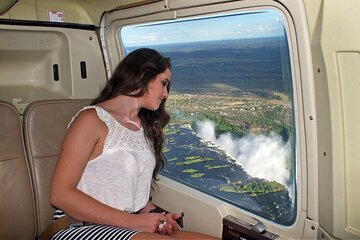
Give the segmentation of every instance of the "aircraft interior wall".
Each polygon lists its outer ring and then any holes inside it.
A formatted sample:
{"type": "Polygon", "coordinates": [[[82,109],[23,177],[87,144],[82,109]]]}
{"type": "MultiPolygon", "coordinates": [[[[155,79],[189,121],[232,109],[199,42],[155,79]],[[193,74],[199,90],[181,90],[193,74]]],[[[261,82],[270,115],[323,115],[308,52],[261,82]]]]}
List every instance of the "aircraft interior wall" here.
{"type": "Polygon", "coordinates": [[[353,24],[360,21],[359,11],[360,3],[356,1],[304,1],[308,18],[309,32],[311,38],[316,100],[317,104],[318,147],[319,204],[319,219],[320,227],[334,236],[343,239],[352,239],[360,236],[360,211],[359,207],[360,193],[357,184],[360,180],[358,172],[360,168],[358,147],[360,139],[359,134],[360,130],[359,126],[360,114],[357,110],[357,104],[360,100],[359,70],[360,62],[360,34],[355,29],[353,24]]]}
{"type": "Polygon", "coordinates": [[[62,28],[55,29],[50,27],[18,26],[0,25],[0,99],[11,103],[16,106],[21,114],[28,103],[38,100],[45,99],[88,98],[93,98],[97,95],[100,88],[106,80],[105,72],[97,37],[93,30],[82,30],[62,28]]]}

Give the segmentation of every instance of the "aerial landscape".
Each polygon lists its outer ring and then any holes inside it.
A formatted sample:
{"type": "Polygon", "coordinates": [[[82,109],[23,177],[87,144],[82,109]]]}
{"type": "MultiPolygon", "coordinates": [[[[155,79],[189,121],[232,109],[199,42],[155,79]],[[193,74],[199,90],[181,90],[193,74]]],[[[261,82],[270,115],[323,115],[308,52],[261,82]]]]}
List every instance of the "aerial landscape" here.
{"type": "MultiPolygon", "coordinates": [[[[203,191],[208,192],[224,200],[241,206],[276,222],[287,223],[293,219],[293,201],[290,197],[289,189],[287,188],[288,182],[269,180],[262,178],[252,177],[235,157],[230,155],[224,148],[205,139],[198,133],[197,124],[203,120],[211,120],[216,126],[215,135],[220,135],[231,132],[232,135],[241,138],[251,131],[253,135],[277,132],[283,135],[280,141],[288,141],[289,133],[281,122],[291,118],[291,109],[283,99],[265,101],[264,99],[255,96],[251,97],[245,95],[241,98],[230,96],[212,96],[179,95],[173,94],[169,100],[168,109],[172,117],[172,122],[166,129],[166,142],[164,150],[167,161],[163,174],[203,191]],[[257,117],[253,112],[258,112],[261,118],[257,117]]],[[[257,167],[262,169],[263,165],[257,167]]]]}
{"type": "Polygon", "coordinates": [[[171,122],[166,128],[166,139],[164,150],[167,162],[161,174],[237,206],[284,225],[292,225],[296,215],[294,148],[295,136],[292,80],[288,52],[285,39],[281,37],[250,39],[240,41],[204,42],[192,44],[163,45],[153,46],[164,55],[170,57],[172,62],[172,77],[170,95],[165,107],[172,117],[171,122]]]}

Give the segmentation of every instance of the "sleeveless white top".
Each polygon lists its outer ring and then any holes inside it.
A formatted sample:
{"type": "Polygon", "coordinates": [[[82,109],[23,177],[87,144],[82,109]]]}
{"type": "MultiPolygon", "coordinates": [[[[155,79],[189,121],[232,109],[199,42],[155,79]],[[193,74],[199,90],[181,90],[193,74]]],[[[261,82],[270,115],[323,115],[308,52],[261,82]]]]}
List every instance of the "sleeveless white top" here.
{"type": "Polygon", "coordinates": [[[77,188],[101,202],[117,209],[131,213],[139,211],[147,204],[150,194],[152,175],[155,165],[155,159],[153,151],[145,137],[143,128],[137,131],[131,130],[122,125],[105,110],[97,106],[87,106],[80,110],[73,118],[69,125],[81,111],[88,109],[95,109],[100,120],[101,120],[108,126],[108,133],[106,137],[102,154],[96,158],[88,162],[77,188]]]}

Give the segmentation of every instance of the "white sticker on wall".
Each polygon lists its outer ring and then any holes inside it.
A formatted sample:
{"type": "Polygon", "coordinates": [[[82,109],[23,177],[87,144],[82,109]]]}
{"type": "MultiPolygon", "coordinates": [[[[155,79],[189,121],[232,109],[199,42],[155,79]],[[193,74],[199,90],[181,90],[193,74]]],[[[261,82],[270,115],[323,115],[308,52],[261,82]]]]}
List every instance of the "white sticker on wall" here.
{"type": "Polygon", "coordinates": [[[48,13],[49,21],[52,22],[64,22],[64,15],[63,11],[59,11],[49,10],[48,13]]]}

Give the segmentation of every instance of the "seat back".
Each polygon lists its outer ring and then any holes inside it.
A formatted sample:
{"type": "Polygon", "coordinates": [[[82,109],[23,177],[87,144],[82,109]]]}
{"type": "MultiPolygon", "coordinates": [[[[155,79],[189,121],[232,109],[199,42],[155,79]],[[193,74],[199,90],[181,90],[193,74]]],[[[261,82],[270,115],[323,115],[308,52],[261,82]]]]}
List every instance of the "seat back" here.
{"type": "Polygon", "coordinates": [[[12,104],[0,101],[0,239],[35,239],[36,220],[35,213],[35,206],[29,167],[26,158],[21,123],[21,119],[17,110],[12,104]]]}
{"type": "Polygon", "coordinates": [[[54,209],[49,203],[49,199],[50,185],[53,172],[68,124],[73,116],[84,106],[89,104],[91,100],[41,100],[29,104],[25,110],[24,115],[24,136],[28,159],[30,164],[30,168],[34,181],[35,199],[37,214],[37,235],[38,237],[51,222],[54,209]]]}

